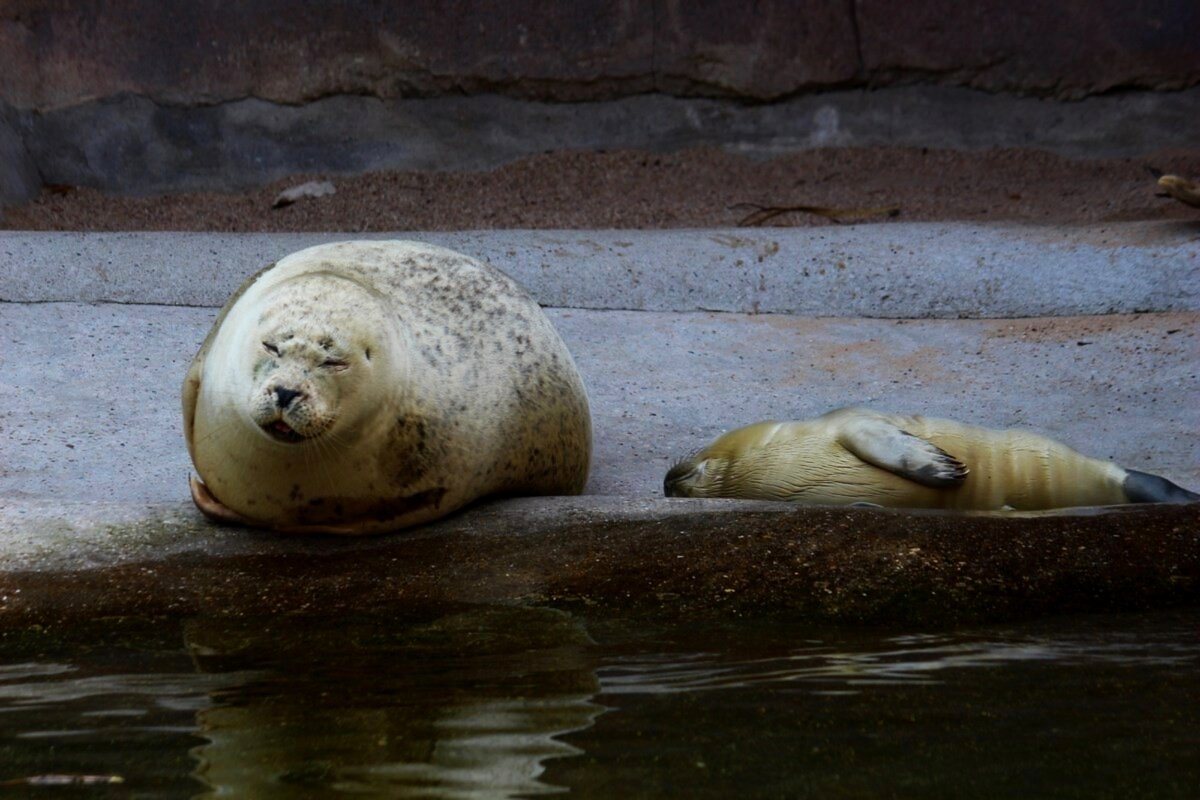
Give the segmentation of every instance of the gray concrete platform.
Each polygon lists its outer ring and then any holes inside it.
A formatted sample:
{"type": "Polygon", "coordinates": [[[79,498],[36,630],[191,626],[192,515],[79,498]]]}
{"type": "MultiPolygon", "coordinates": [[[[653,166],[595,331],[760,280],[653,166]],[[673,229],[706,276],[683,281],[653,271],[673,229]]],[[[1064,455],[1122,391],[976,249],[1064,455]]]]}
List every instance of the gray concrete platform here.
{"type": "MultiPolygon", "coordinates": [[[[189,506],[178,394],[184,372],[227,292],[257,267],[319,237],[0,234],[0,569],[0,627],[86,613],[97,602],[125,612],[169,609],[171,591],[191,597],[178,608],[196,610],[203,588],[153,577],[163,571],[180,576],[181,559],[251,585],[271,577],[281,558],[326,558],[352,570],[354,559],[419,558],[421,563],[394,563],[394,578],[455,567],[453,554],[475,542],[497,558],[491,568],[522,575],[519,588],[488,580],[497,600],[526,602],[557,581],[550,561],[524,560],[564,531],[577,531],[563,552],[601,552],[609,577],[631,568],[657,532],[668,539],[661,574],[635,588],[591,576],[576,599],[630,598],[660,580],[680,591],[679,558],[706,587],[727,567],[751,581],[756,567],[775,576],[772,593],[757,600],[762,607],[882,620],[919,595],[922,620],[963,600],[948,553],[966,565],[975,557],[962,547],[1026,547],[1028,563],[975,554],[1010,569],[958,610],[958,618],[1050,608],[1064,586],[1105,585],[1094,607],[1200,601],[1200,515],[1193,509],[1140,509],[1119,514],[1067,513],[1039,522],[1017,517],[888,513],[661,499],[661,478],[671,460],[731,427],[765,418],[801,418],[849,404],[1036,429],[1095,456],[1159,474],[1195,489],[1200,482],[1200,311],[1196,308],[1200,243],[1175,229],[1165,241],[1140,224],[1087,232],[895,225],[799,232],[508,232],[422,236],[487,258],[522,279],[544,273],[547,285],[531,280],[579,364],[591,396],[596,446],[588,497],[492,501],[422,531],[354,542],[292,539],[209,525],[189,506]],[[849,265],[880,264],[911,289],[889,319],[857,315],[854,303],[837,304],[856,282],[820,275],[812,282],[841,316],[742,313],[802,298],[805,247],[826,257],[833,246],[849,265]],[[1148,305],[1142,313],[1071,316],[1014,315],[1012,284],[1039,258],[1054,280],[1024,287],[1029,299],[1062,312],[1124,306],[1123,281],[1148,305]],[[966,292],[963,301],[989,319],[945,319],[934,299],[978,280],[990,267],[969,262],[981,241],[994,248],[985,257],[1012,270],[992,291],[966,292]],[[1090,554],[1058,561],[1034,558],[1034,529],[1090,554]],[[1036,569],[1045,594],[1030,604],[1013,603],[1014,570],[1036,569]],[[826,606],[804,542],[817,542],[840,603],[826,606]],[[715,300],[738,312],[698,311],[685,287],[713,286],[715,300]],[[912,552],[901,571],[866,569],[880,552],[912,552]],[[1161,533],[1137,544],[1141,566],[1114,583],[1138,531],[1161,533]],[[966,252],[947,255],[937,243],[954,242],[966,252]],[[68,596],[76,584],[101,594],[68,596]],[[720,543],[729,560],[705,549],[720,543]]],[[[420,597],[480,603],[480,582],[457,583],[457,589],[427,585],[420,597]]],[[[695,602],[716,609],[719,591],[695,602]]]]}
{"type": "MultiPolygon", "coordinates": [[[[661,480],[671,462],[727,429],[762,419],[810,417],[846,404],[964,419],[991,426],[1032,428],[1064,440],[1084,452],[1134,468],[1158,472],[1185,485],[1200,486],[1200,402],[1188,401],[1200,396],[1200,313],[995,321],[811,319],[771,315],[605,311],[549,309],[550,316],[577,360],[591,397],[596,447],[588,493],[644,498],[661,495],[661,480]]],[[[189,463],[182,439],[179,388],[187,366],[215,317],[215,310],[136,305],[50,303],[2,306],[0,332],[4,350],[0,387],[0,498],[153,503],[186,500],[189,463]]]]}

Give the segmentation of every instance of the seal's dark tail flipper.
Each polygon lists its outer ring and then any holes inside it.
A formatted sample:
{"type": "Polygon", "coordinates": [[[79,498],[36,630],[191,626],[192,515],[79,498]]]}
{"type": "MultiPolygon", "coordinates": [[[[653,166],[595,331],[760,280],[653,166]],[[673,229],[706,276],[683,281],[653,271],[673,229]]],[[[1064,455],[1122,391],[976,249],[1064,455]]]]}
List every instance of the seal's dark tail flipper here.
{"type": "Polygon", "coordinates": [[[1130,503],[1183,503],[1200,501],[1200,494],[1194,493],[1158,476],[1134,470],[1126,470],[1126,477],[1123,483],[1123,488],[1130,503]]]}

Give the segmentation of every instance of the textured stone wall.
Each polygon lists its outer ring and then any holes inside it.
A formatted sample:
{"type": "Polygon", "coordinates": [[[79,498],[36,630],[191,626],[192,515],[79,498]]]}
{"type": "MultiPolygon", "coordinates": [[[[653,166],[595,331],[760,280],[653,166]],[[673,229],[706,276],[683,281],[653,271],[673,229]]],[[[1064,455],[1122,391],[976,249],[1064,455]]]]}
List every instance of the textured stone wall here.
{"type": "Polygon", "coordinates": [[[639,147],[662,150],[706,144],[767,155],[797,148],[886,144],[955,147],[1030,145],[1101,155],[1194,144],[1200,88],[1200,0],[573,0],[559,3],[512,0],[0,0],[0,208],[28,200],[45,184],[85,185],[130,193],[250,186],[290,174],[388,169],[481,169],[547,149],[639,147]]]}
{"type": "Polygon", "coordinates": [[[5,206],[23,202],[37,195],[42,186],[42,178],[36,165],[23,140],[18,114],[0,101],[0,217],[5,206]]]}
{"type": "Polygon", "coordinates": [[[574,0],[568,3],[503,0],[408,2],[389,0],[4,0],[0,5],[0,98],[19,110],[47,110],[127,92],[186,106],[255,97],[288,104],[339,94],[363,94],[389,98],[497,92],[517,97],[554,100],[597,100],[648,92],[767,100],[815,90],[923,82],[1070,98],[1121,88],[1174,89],[1200,84],[1200,4],[1191,0],[911,0],[758,0],[574,0]]]}

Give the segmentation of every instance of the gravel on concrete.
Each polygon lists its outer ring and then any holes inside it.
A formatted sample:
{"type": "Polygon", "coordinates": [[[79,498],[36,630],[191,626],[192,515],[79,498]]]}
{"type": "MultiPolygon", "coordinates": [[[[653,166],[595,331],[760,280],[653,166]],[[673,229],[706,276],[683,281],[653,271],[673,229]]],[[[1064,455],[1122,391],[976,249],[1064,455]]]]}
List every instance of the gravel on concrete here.
{"type": "MultiPolygon", "coordinates": [[[[840,209],[896,209],[893,223],[943,221],[1058,225],[1167,220],[1196,223],[1200,212],[1160,195],[1154,176],[1158,171],[1200,178],[1200,134],[1169,148],[1115,156],[1094,150],[1069,156],[1031,147],[973,150],[908,147],[781,148],[766,158],[708,147],[654,153],[653,149],[596,151],[592,148],[541,153],[540,149],[503,165],[472,166],[456,171],[432,166],[355,171],[299,167],[234,191],[163,185],[146,197],[76,178],[51,178],[36,200],[4,211],[0,225],[9,229],[101,231],[136,230],[234,232],[385,232],[398,230],[727,228],[739,225],[757,206],[778,207],[805,205],[840,209]],[[311,180],[330,180],[337,193],[274,208],[279,192],[311,180]]],[[[769,227],[827,227],[836,223],[820,215],[795,210],[767,221],[769,227]]],[[[94,156],[88,163],[121,163],[121,152],[94,156]]],[[[190,161],[167,171],[169,177],[194,174],[190,161]]],[[[846,218],[872,221],[881,217],[862,213],[846,218]]]]}

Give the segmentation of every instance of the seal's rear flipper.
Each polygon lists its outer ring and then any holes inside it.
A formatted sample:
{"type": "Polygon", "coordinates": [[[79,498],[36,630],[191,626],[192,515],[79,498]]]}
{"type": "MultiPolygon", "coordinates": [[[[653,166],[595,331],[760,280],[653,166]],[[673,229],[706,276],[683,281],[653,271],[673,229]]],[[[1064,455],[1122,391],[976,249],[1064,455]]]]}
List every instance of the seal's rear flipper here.
{"type": "Polygon", "coordinates": [[[1130,503],[1184,503],[1200,501],[1200,495],[1185,489],[1161,477],[1134,470],[1126,470],[1126,476],[1123,483],[1123,489],[1130,503]]]}
{"type": "Polygon", "coordinates": [[[204,483],[194,476],[189,476],[189,483],[194,504],[204,515],[215,522],[232,525],[240,525],[254,527],[259,527],[259,525],[228,508],[214,497],[204,483]]]}

